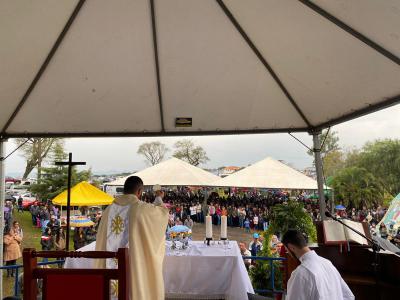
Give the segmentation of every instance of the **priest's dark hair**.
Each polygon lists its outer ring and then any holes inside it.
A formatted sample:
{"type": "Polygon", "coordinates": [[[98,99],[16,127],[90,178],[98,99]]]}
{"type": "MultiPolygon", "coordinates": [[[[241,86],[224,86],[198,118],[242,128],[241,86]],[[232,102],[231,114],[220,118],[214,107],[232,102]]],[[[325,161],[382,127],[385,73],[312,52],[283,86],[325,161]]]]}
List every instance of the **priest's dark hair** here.
{"type": "Polygon", "coordinates": [[[283,235],[282,242],[286,247],[289,243],[299,248],[303,248],[307,246],[307,242],[305,237],[300,231],[293,229],[288,229],[286,233],[283,235]]]}
{"type": "Polygon", "coordinates": [[[141,178],[137,176],[131,176],[127,178],[124,184],[124,189],[123,193],[126,194],[135,194],[139,189],[143,188],[143,182],[141,178]]]}

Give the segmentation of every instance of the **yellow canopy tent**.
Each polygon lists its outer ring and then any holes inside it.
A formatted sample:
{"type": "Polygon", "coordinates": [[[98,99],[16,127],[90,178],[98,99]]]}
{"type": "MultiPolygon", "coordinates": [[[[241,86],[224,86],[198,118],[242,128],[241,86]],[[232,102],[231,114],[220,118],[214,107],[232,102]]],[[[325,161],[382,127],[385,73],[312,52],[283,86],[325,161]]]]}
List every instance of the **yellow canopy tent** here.
{"type": "MultiPolygon", "coordinates": [[[[85,181],[83,181],[71,188],[71,206],[85,206],[108,205],[113,202],[114,198],[92,185],[85,181]]],[[[66,190],[57,196],[52,200],[53,204],[58,205],[67,206],[67,190],[66,190]]]]}

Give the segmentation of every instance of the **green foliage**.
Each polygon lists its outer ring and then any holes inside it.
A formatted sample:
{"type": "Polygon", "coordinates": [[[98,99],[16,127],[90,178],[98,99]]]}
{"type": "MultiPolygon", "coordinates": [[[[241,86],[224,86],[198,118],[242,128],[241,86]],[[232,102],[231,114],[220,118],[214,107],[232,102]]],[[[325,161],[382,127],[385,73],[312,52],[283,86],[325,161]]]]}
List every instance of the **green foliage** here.
{"type": "MultiPolygon", "coordinates": [[[[320,136],[321,144],[325,138],[325,140],[324,144],[322,146],[321,153],[321,157],[324,163],[324,161],[325,157],[329,154],[336,151],[340,151],[339,142],[339,137],[337,136],[337,132],[333,131],[331,131],[323,130],[320,136]]],[[[312,156],[314,155],[313,151],[308,151],[308,154],[312,156]]]]}
{"type": "Polygon", "coordinates": [[[381,182],[371,173],[364,168],[356,167],[349,167],[343,169],[333,178],[332,185],[336,193],[337,199],[341,201],[346,206],[358,208],[362,208],[362,206],[367,206],[381,204],[379,199],[383,200],[384,191],[381,182]]]}
{"type": "Polygon", "coordinates": [[[24,173],[22,178],[27,178],[32,171],[37,167],[38,175],[38,179],[40,179],[41,173],[41,168],[43,163],[48,157],[51,152],[58,146],[63,147],[63,140],[59,138],[30,138],[27,143],[25,138],[18,138],[14,140],[18,146],[22,145],[20,149],[21,154],[26,160],[26,165],[24,173]]]}
{"type": "MultiPolygon", "coordinates": [[[[306,234],[309,238],[309,242],[316,241],[316,230],[311,217],[304,208],[303,204],[295,201],[288,201],[287,204],[280,204],[273,207],[270,221],[270,225],[267,231],[263,233],[264,240],[263,243],[263,249],[260,254],[260,256],[279,257],[279,253],[274,253],[271,249],[271,239],[273,234],[278,233],[284,234],[289,228],[298,230],[306,234]]],[[[271,266],[269,262],[263,262],[259,261],[249,272],[254,288],[259,289],[273,289],[270,283],[271,271],[271,266]]],[[[274,267],[275,289],[283,289],[283,275],[280,269],[281,264],[278,260],[273,262],[274,267]]]]}
{"type": "Polygon", "coordinates": [[[338,150],[336,150],[326,154],[323,161],[324,170],[324,174],[326,178],[336,175],[338,171],[339,171],[344,167],[345,163],[345,156],[343,152],[338,150]]]}
{"type": "MultiPolygon", "coordinates": [[[[270,280],[272,275],[272,270],[270,261],[257,261],[254,266],[250,268],[249,273],[254,289],[267,289],[272,290],[272,285],[270,280]]],[[[271,229],[269,229],[262,234],[264,239],[263,244],[263,250],[259,254],[259,256],[274,257],[279,257],[279,253],[272,252],[270,243],[273,233],[271,229]]],[[[283,290],[283,274],[281,270],[282,264],[280,261],[273,261],[272,263],[274,270],[274,280],[275,290],[283,290]]],[[[272,293],[266,293],[265,296],[273,296],[272,293]]]]}
{"type": "Polygon", "coordinates": [[[333,177],[330,185],[334,188],[337,198],[345,205],[358,208],[364,206],[369,207],[373,205],[385,205],[392,196],[400,193],[400,140],[393,140],[387,139],[366,143],[362,149],[355,149],[342,153],[342,157],[344,157],[344,162],[339,169],[333,172],[333,177]]]}
{"type": "Polygon", "coordinates": [[[159,163],[164,159],[165,155],[168,151],[168,148],[162,143],[158,141],[153,142],[145,143],[144,143],[139,146],[137,153],[143,155],[146,159],[151,165],[155,165],[159,163]]]}
{"type": "Polygon", "coordinates": [[[388,139],[384,140],[378,140],[374,142],[367,143],[363,148],[356,161],[356,165],[361,168],[363,168],[374,175],[375,177],[380,179],[386,192],[392,195],[397,195],[400,191],[400,140],[393,140],[388,139]]]}
{"type": "MultiPolygon", "coordinates": [[[[56,165],[45,168],[42,168],[42,178],[40,183],[35,184],[31,185],[30,190],[31,192],[36,194],[43,201],[48,199],[52,199],[62,192],[67,189],[68,169],[66,166],[54,166],[56,165]]],[[[75,166],[72,169],[71,185],[73,186],[82,181],[86,181],[90,179],[91,175],[91,170],[77,171],[75,166]]],[[[56,161],[60,161],[65,160],[67,156],[62,146],[57,146],[53,152],[51,157],[56,161]]]]}
{"type": "Polygon", "coordinates": [[[312,219],[310,215],[304,208],[303,204],[296,201],[288,201],[287,204],[282,204],[274,206],[272,211],[270,228],[274,233],[277,232],[281,233],[282,235],[289,229],[295,229],[305,234],[309,237],[309,241],[316,241],[316,229],[313,223],[312,219]]]}
{"type": "MultiPolygon", "coordinates": [[[[52,199],[62,192],[67,189],[68,167],[57,166],[55,167],[43,168],[43,177],[41,183],[35,184],[31,186],[30,191],[35,194],[43,201],[48,199],[52,199]]],[[[82,181],[87,181],[91,176],[91,170],[86,170],[78,172],[74,166],[72,172],[71,182],[72,186],[73,186],[82,181]]]]}
{"type": "Polygon", "coordinates": [[[199,164],[207,162],[209,159],[206,154],[206,151],[200,146],[195,146],[195,144],[190,140],[185,139],[183,140],[177,141],[174,146],[176,150],[175,151],[173,155],[175,157],[186,161],[191,164],[195,166],[198,166],[199,164]]]}

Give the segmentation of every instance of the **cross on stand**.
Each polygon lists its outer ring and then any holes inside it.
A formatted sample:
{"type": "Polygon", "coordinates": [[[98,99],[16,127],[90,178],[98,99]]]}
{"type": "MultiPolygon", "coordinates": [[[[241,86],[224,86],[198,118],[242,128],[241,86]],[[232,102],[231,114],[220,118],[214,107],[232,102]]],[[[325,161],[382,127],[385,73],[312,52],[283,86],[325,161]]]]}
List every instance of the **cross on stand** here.
{"type": "Polygon", "coordinates": [[[72,171],[72,167],[78,165],[86,165],[86,162],[73,162],[72,159],[72,153],[69,153],[69,157],[68,161],[64,162],[55,162],[55,165],[67,165],[68,167],[68,174],[67,195],[67,220],[66,241],[66,251],[70,250],[69,249],[70,228],[70,205],[71,183],[72,171]]]}

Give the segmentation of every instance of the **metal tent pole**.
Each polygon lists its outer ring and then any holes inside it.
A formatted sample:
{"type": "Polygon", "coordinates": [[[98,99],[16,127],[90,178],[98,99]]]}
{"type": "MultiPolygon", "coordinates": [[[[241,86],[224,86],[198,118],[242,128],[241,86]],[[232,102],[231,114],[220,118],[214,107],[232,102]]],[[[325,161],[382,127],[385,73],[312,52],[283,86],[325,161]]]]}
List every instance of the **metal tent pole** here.
{"type": "Polygon", "coordinates": [[[319,200],[320,214],[322,220],[326,219],[325,215],[326,207],[325,196],[324,191],[324,187],[323,170],[322,165],[321,150],[320,131],[314,131],[316,132],[312,132],[313,138],[313,149],[315,160],[315,164],[317,177],[318,189],[319,200]]]}
{"type": "MultiPolygon", "coordinates": [[[[0,266],[3,266],[3,238],[4,230],[3,232],[4,226],[4,215],[5,193],[5,144],[6,140],[1,137],[0,138],[0,213],[0,266]]],[[[0,274],[1,278],[0,279],[0,299],[3,299],[3,273],[1,270],[0,274]]]]}

